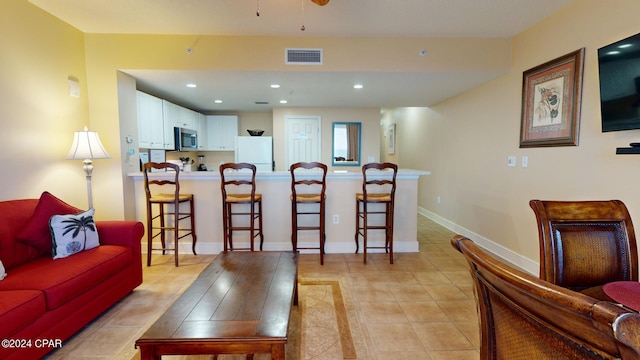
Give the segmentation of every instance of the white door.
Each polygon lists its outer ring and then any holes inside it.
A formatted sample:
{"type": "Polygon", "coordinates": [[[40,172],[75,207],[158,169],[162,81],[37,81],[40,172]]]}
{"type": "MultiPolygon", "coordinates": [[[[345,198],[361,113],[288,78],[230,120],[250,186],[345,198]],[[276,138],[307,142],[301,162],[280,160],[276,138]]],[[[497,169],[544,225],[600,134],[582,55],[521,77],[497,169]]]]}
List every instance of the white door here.
{"type": "Polygon", "coordinates": [[[285,120],[286,122],[287,146],[287,170],[291,164],[298,162],[321,162],[320,145],[321,145],[320,116],[287,116],[285,120]]]}

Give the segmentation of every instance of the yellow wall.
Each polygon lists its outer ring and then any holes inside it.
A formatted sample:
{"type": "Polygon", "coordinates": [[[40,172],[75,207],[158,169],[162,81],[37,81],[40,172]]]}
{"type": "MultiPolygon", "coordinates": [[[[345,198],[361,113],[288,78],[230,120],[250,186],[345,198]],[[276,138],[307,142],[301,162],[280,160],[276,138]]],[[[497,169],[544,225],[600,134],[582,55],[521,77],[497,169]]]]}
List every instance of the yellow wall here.
{"type": "MultiPolygon", "coordinates": [[[[0,125],[1,130],[0,155],[3,170],[0,191],[0,199],[37,198],[46,190],[75,206],[82,208],[87,208],[86,183],[81,161],[64,160],[73,140],[73,132],[82,130],[85,125],[90,125],[86,80],[84,37],[82,33],[23,0],[3,0],[0,4],[0,125]],[[68,90],[68,77],[77,79],[80,85],[80,97],[70,97],[68,90]]],[[[105,160],[96,160],[94,176],[105,176],[100,167],[105,160]]],[[[107,150],[111,151],[110,143],[106,143],[107,150]]]]}
{"type": "Polygon", "coordinates": [[[640,130],[606,133],[601,133],[597,55],[597,49],[610,43],[640,32],[636,14],[640,11],[640,2],[629,0],[606,2],[595,0],[577,0],[564,9],[513,38],[512,72],[428,109],[389,109],[388,121],[397,121],[402,166],[432,170],[434,175],[421,178],[419,204],[425,211],[454,224],[453,228],[484,241],[506,257],[512,251],[524,256],[534,263],[538,261],[538,242],[535,218],[527,203],[531,199],[620,199],[626,203],[635,222],[640,225],[640,198],[637,180],[640,176],[640,156],[615,155],[615,149],[640,140],[640,130]],[[586,47],[579,142],[578,147],[519,148],[522,72],[582,47],[586,47]],[[508,155],[518,156],[518,167],[507,167],[508,155]],[[529,156],[529,168],[521,168],[521,156],[529,156]],[[436,203],[439,195],[442,203],[436,203]]]}

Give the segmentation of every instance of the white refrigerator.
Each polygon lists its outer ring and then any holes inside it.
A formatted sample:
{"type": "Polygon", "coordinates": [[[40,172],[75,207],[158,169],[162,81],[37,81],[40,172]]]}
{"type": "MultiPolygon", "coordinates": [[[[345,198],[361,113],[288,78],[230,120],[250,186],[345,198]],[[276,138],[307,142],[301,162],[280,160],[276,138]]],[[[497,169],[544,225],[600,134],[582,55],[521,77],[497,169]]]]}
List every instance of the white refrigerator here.
{"type": "Polygon", "coordinates": [[[235,144],[235,163],[244,162],[254,164],[259,172],[269,172],[273,171],[273,141],[271,136],[237,136],[235,144]]]}

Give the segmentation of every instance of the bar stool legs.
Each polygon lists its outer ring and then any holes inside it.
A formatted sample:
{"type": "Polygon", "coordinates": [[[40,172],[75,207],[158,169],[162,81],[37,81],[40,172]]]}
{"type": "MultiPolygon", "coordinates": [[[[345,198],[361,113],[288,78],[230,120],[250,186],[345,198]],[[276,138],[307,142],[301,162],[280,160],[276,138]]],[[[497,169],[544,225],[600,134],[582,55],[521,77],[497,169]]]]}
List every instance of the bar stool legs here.
{"type": "Polygon", "coordinates": [[[297,251],[300,249],[319,249],[321,266],[324,264],[324,259],[326,238],[325,223],[326,225],[325,216],[325,202],[324,197],[318,204],[319,208],[317,212],[304,212],[298,211],[298,204],[302,204],[305,202],[294,201],[292,195],[292,245],[293,251],[297,251]],[[317,230],[319,233],[319,247],[298,247],[298,231],[302,231],[305,230],[317,230]],[[298,226],[298,215],[319,215],[319,226],[298,226]]]}
{"type": "MultiPolygon", "coordinates": [[[[166,203],[157,203],[159,208],[159,214],[155,216],[151,215],[151,219],[148,218],[147,225],[147,266],[151,265],[152,250],[161,250],[164,256],[167,250],[174,251],[174,261],[176,268],[179,264],[178,253],[179,240],[187,236],[191,235],[192,239],[192,253],[197,256],[196,249],[197,237],[195,231],[195,218],[191,215],[194,211],[194,203],[192,199],[190,202],[190,213],[181,213],[179,212],[179,205],[174,205],[178,210],[174,211],[166,212],[165,207],[166,203]],[[173,234],[173,248],[168,248],[166,244],[167,239],[166,232],[170,230],[173,234]],[[188,218],[190,219],[190,228],[181,228],[179,222],[188,218]],[[153,238],[160,236],[161,248],[153,248],[153,238]],[[174,225],[170,226],[166,226],[166,216],[173,216],[174,225]],[[159,226],[153,226],[153,222],[156,218],[160,222],[159,226]],[[154,235],[154,230],[160,230],[154,235]]],[[[149,202],[148,213],[152,215],[152,203],[149,202]]]]}
{"type": "Polygon", "coordinates": [[[262,252],[264,240],[262,218],[262,206],[261,195],[253,204],[242,201],[235,201],[228,196],[227,197],[227,201],[223,200],[223,231],[224,251],[243,250],[255,251],[255,247],[254,242],[255,238],[259,236],[260,240],[259,248],[262,252]],[[235,248],[233,244],[233,231],[248,231],[249,233],[250,243],[249,248],[235,248]],[[249,226],[235,226],[233,220],[234,216],[249,216],[249,226]],[[248,204],[250,208],[249,212],[233,212],[233,206],[241,205],[242,204],[248,204]],[[256,229],[255,223],[256,219],[258,221],[258,225],[256,229]],[[257,204],[258,210],[255,212],[255,205],[257,204]]]}

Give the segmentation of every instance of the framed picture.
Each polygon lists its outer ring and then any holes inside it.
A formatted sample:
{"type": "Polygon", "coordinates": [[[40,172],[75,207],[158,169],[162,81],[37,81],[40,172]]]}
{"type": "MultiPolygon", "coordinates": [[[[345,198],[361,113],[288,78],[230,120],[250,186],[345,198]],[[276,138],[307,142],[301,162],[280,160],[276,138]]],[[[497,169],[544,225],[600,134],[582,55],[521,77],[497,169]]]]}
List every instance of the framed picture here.
{"type": "Polygon", "coordinates": [[[396,123],[389,125],[388,130],[388,154],[395,154],[395,137],[396,123]]]}
{"type": "Polygon", "coordinates": [[[520,148],[531,147],[570,146],[577,146],[578,142],[584,57],[585,49],[583,48],[523,72],[521,129],[520,134],[520,148]]]}

